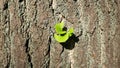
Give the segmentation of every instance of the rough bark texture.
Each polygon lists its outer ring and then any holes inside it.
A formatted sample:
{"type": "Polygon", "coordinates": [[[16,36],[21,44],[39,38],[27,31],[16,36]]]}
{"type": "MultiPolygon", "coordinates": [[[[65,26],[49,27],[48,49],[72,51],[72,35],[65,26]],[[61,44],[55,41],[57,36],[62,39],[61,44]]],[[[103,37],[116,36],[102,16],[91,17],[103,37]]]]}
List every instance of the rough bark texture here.
{"type": "Polygon", "coordinates": [[[0,0],[0,68],[120,68],[120,0],[0,0]],[[55,41],[54,37],[53,39],[54,27],[55,23],[60,21],[64,21],[67,27],[74,27],[74,33],[76,37],[75,38],[71,38],[72,41],[68,41],[65,45],[63,45],[55,41]],[[77,42],[74,41],[77,40],[77,42]]]}

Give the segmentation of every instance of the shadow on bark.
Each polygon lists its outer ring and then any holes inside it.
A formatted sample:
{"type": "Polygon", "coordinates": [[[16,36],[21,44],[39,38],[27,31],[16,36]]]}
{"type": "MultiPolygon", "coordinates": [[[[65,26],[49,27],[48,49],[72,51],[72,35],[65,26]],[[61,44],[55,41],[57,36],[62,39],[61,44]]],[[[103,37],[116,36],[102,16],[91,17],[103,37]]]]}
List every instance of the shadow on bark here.
{"type": "Polygon", "coordinates": [[[65,48],[71,50],[75,47],[75,42],[76,44],[79,40],[78,35],[77,37],[74,33],[65,43],[59,43],[65,48]]]}

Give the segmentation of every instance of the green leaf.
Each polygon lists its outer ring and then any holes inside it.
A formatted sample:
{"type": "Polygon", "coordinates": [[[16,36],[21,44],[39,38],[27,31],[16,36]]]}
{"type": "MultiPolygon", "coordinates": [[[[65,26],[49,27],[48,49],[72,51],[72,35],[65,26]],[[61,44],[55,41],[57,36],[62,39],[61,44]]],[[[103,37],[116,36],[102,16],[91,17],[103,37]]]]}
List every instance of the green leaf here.
{"type": "Polygon", "coordinates": [[[75,29],[71,28],[67,31],[63,31],[64,26],[64,22],[60,22],[62,23],[57,23],[54,28],[55,28],[56,33],[54,35],[55,40],[61,43],[62,42],[66,42],[69,38],[70,37],[73,35],[74,30],[75,29]]]}
{"type": "Polygon", "coordinates": [[[64,27],[64,22],[60,22],[62,23],[59,23],[61,28],[63,29],[64,27]]]}
{"type": "Polygon", "coordinates": [[[73,27],[72,29],[71,27],[68,31],[69,37],[71,37],[74,31],[73,27]]]}
{"type": "Polygon", "coordinates": [[[54,39],[55,37],[56,41],[61,42],[59,43],[66,42],[67,41],[69,37],[68,33],[67,33],[63,36],[55,34],[54,35],[54,39]]]}
{"type": "Polygon", "coordinates": [[[67,33],[65,32],[67,31],[63,31],[64,26],[64,22],[60,22],[62,23],[57,23],[54,28],[55,28],[56,33],[61,34],[67,33]]]}

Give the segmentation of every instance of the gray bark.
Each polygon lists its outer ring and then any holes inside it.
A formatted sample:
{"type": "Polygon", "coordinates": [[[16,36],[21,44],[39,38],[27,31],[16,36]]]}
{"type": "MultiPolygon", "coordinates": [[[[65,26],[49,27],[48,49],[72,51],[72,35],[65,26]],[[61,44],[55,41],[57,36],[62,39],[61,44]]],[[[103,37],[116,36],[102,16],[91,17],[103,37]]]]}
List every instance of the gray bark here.
{"type": "Polygon", "coordinates": [[[120,0],[0,0],[0,68],[120,68],[120,0]],[[55,31],[54,28],[55,23],[60,22],[62,21],[66,22],[65,23],[66,27],[73,27],[74,29],[74,33],[75,37],[71,38],[72,39],[65,44],[61,44],[54,39],[53,35],[55,31]]]}

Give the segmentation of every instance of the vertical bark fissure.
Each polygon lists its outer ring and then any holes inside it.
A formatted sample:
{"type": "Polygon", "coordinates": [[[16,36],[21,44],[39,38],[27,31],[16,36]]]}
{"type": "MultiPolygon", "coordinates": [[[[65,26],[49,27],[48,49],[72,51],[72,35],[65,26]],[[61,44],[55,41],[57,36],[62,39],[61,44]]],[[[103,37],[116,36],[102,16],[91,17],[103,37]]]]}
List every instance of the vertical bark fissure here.
{"type": "Polygon", "coordinates": [[[19,0],[19,2],[23,2],[23,0],[19,0]]]}
{"type": "Polygon", "coordinates": [[[53,7],[54,3],[54,0],[51,0],[49,3],[49,7],[51,8],[53,16],[54,18],[54,14],[55,8],[53,7]]]}
{"type": "Polygon", "coordinates": [[[38,0],[35,0],[35,4],[33,5],[35,5],[35,9],[34,12],[35,12],[34,16],[33,21],[37,21],[36,22],[38,21],[36,20],[38,12],[37,7],[38,0]]]}
{"type": "Polygon", "coordinates": [[[6,0],[6,2],[4,4],[3,10],[7,10],[8,8],[8,1],[6,0]]]}
{"type": "Polygon", "coordinates": [[[19,1],[19,16],[21,24],[20,26],[21,26],[20,30],[22,34],[24,31],[24,25],[23,25],[25,22],[25,15],[26,3],[25,5],[26,1],[27,0],[23,1],[19,1]]]}
{"type": "Polygon", "coordinates": [[[27,40],[26,38],[25,48],[26,46],[26,51],[25,51],[27,55],[28,60],[28,64],[30,64],[30,67],[33,68],[33,65],[31,56],[29,52],[30,50],[29,46],[29,42],[30,38],[28,38],[27,40]]]}
{"type": "Polygon", "coordinates": [[[47,62],[47,68],[51,67],[50,66],[50,49],[51,41],[51,37],[50,35],[48,42],[48,52],[47,53],[49,57],[49,60],[47,62]]]}
{"type": "Polygon", "coordinates": [[[11,55],[7,55],[7,66],[6,64],[5,68],[9,68],[10,67],[11,59],[11,55]]]}
{"type": "Polygon", "coordinates": [[[24,45],[26,49],[25,48],[25,52],[27,56],[27,63],[29,67],[30,65],[30,68],[33,68],[32,58],[30,52],[30,46],[29,48],[30,41],[29,32],[27,32],[30,26],[30,22],[28,22],[25,18],[28,18],[26,17],[27,15],[26,13],[25,15],[27,5],[26,4],[26,0],[19,0],[19,12],[20,14],[19,15],[21,23],[21,27],[20,30],[23,35],[23,36],[27,36],[26,39],[25,45],[24,45]],[[26,34],[23,34],[24,33],[26,34]]]}
{"type": "Polygon", "coordinates": [[[62,45],[62,52],[61,50],[60,54],[61,56],[64,51],[64,47],[62,45]]]}
{"type": "Polygon", "coordinates": [[[50,68],[50,59],[51,61],[50,57],[50,53],[51,49],[50,50],[51,47],[50,46],[52,42],[51,40],[53,35],[53,32],[50,26],[49,29],[49,34],[50,34],[48,42],[48,50],[47,54],[49,55],[48,68],[50,68]]]}
{"type": "Polygon", "coordinates": [[[10,42],[11,44],[10,35],[10,16],[8,8],[8,0],[5,0],[3,8],[3,15],[4,29],[4,42],[5,40],[4,45],[5,50],[7,57],[6,55],[7,60],[7,64],[6,64],[5,68],[9,68],[10,67],[11,59],[11,53],[10,42]]]}

